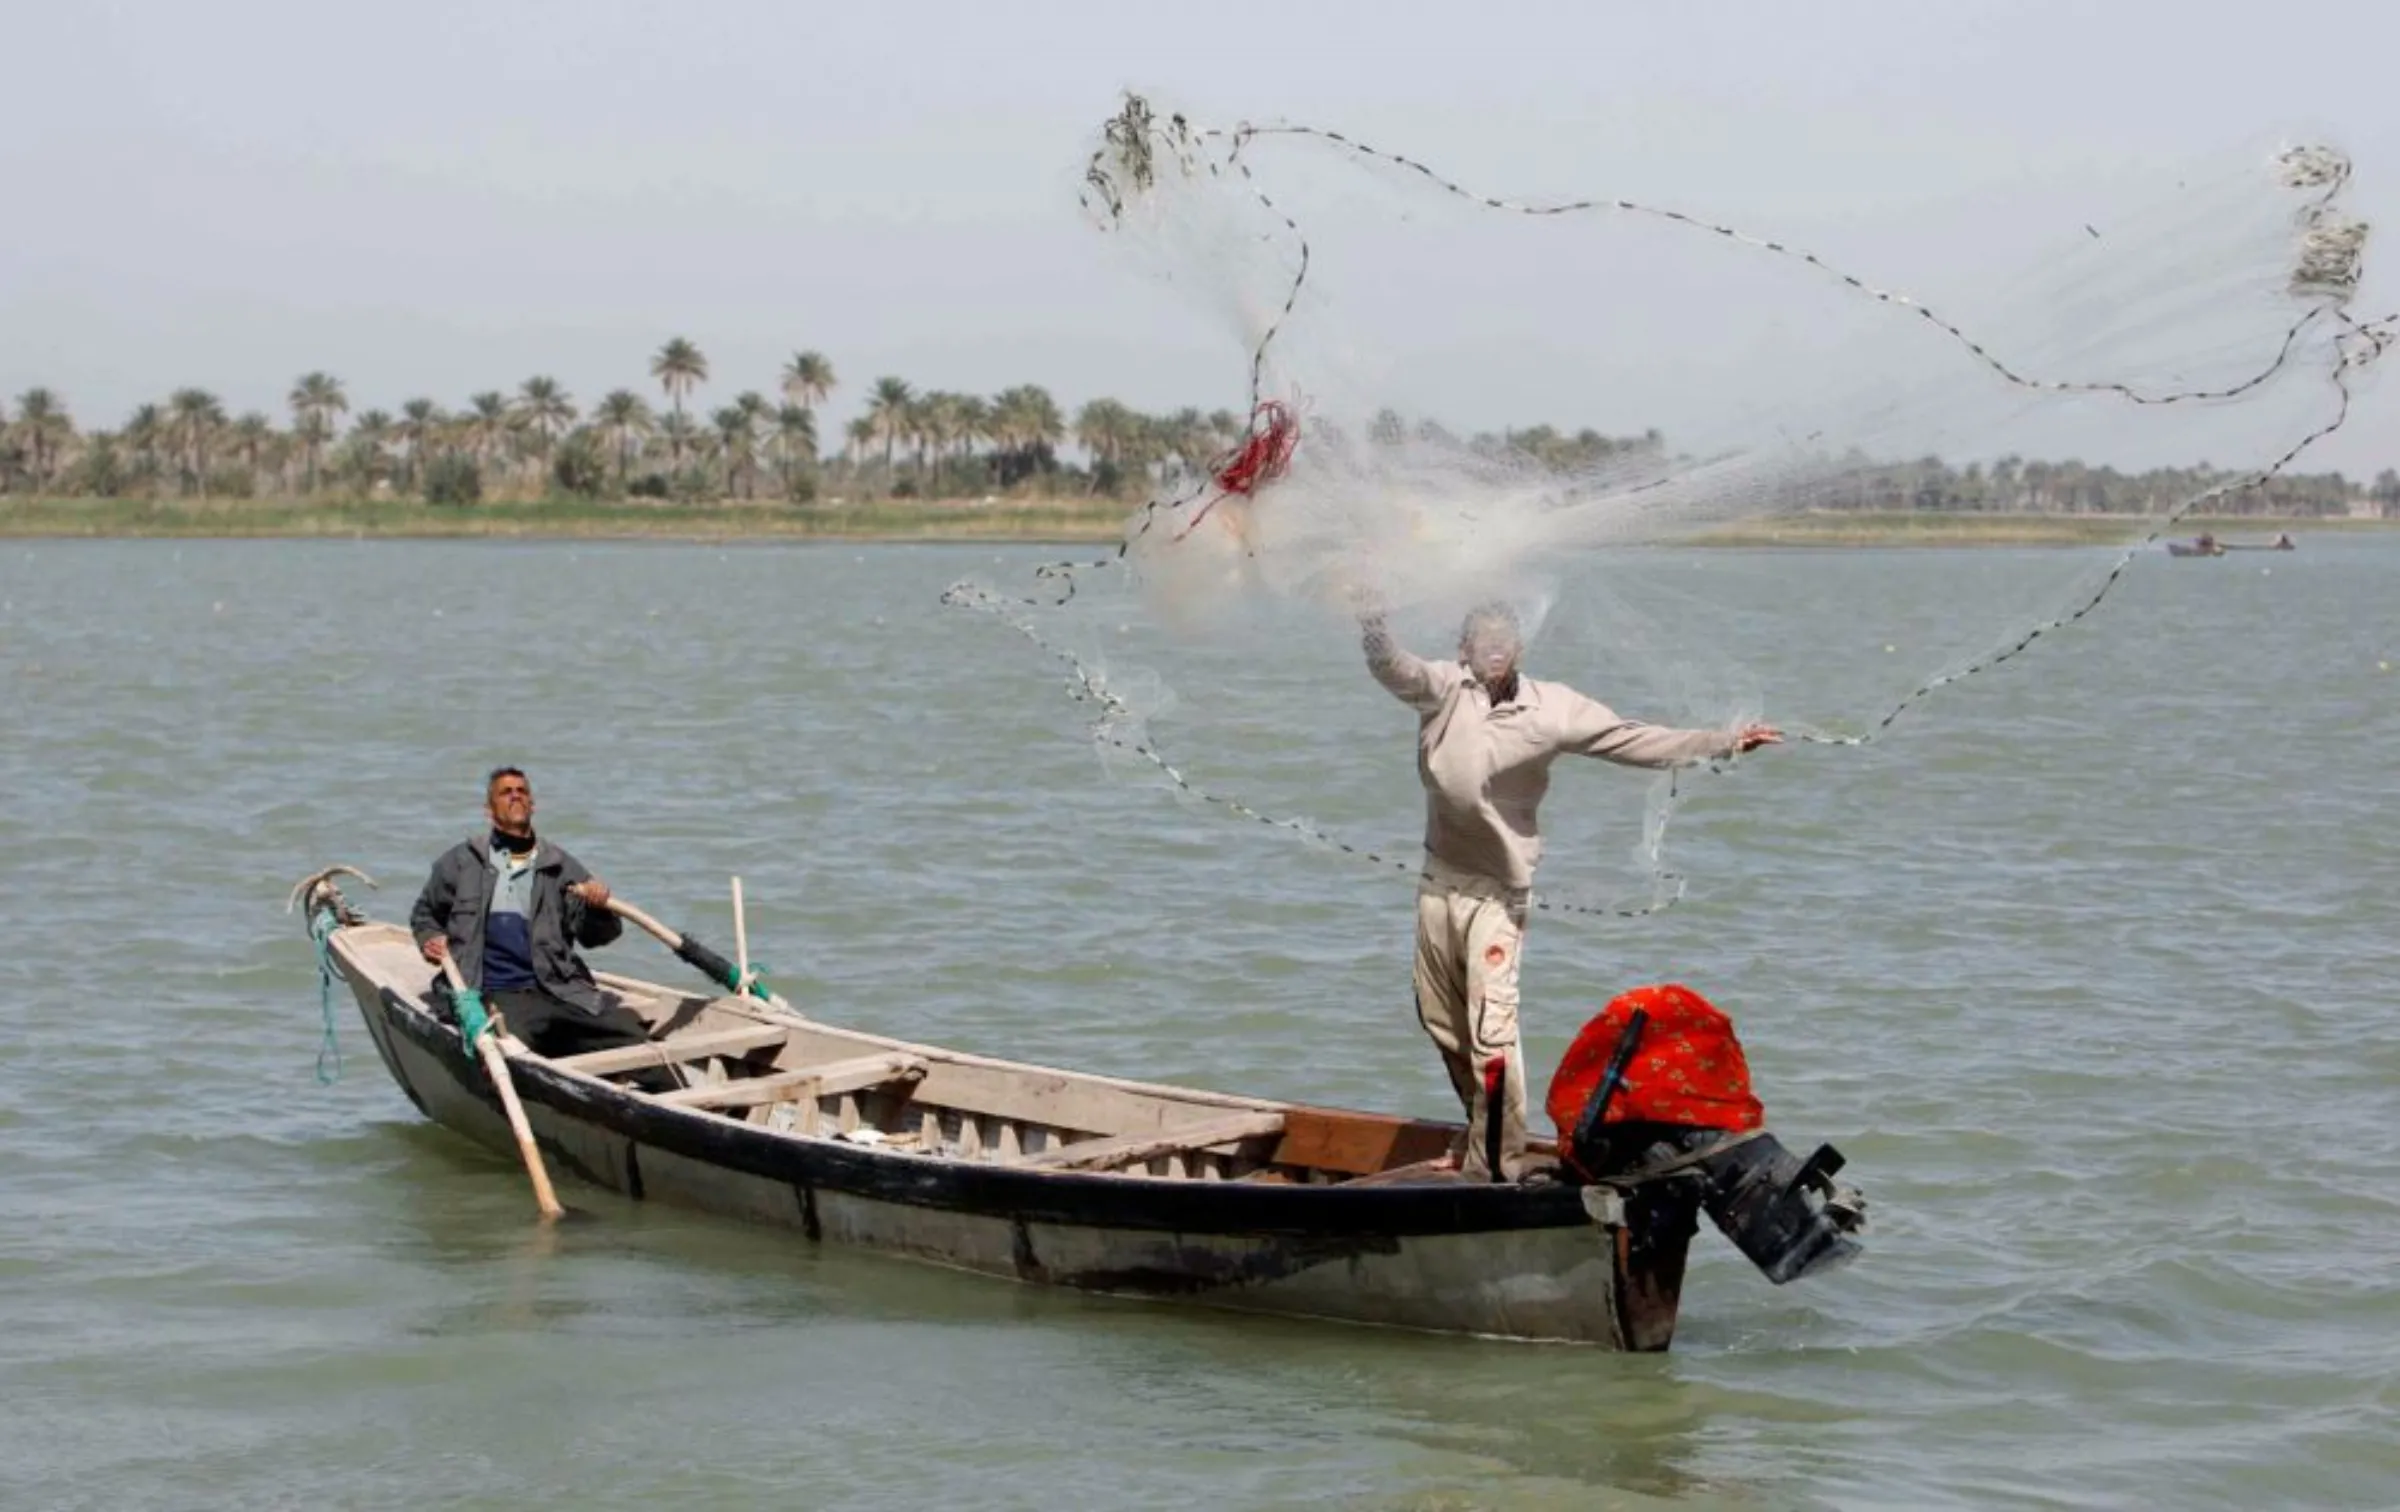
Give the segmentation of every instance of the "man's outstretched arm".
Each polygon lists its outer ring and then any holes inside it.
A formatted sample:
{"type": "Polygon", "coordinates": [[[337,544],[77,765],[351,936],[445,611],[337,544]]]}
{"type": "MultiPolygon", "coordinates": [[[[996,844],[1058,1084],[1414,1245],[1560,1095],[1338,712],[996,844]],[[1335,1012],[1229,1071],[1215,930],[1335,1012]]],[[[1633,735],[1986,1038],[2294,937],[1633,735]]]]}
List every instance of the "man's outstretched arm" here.
{"type": "Polygon", "coordinates": [[[1755,722],[1732,729],[1679,729],[1630,720],[1585,695],[1571,693],[1559,721],[1558,746],[1562,751],[1595,757],[1623,765],[1659,769],[1688,765],[1750,751],[1782,740],[1779,730],[1755,722]]]}

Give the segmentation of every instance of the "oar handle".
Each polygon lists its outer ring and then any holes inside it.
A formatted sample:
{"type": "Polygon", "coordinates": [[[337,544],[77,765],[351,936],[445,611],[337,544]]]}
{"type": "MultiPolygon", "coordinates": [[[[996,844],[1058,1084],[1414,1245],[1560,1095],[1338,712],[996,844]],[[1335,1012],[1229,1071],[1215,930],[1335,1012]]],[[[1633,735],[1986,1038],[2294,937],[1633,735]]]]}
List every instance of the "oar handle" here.
{"type": "Polygon", "coordinates": [[[612,894],[605,905],[609,910],[639,927],[672,949],[683,944],[683,936],[644,911],[612,894]]]}
{"type": "MultiPolygon", "coordinates": [[[[516,1090],[506,1056],[497,1035],[487,1027],[475,1046],[498,1094],[532,1186],[539,1211],[545,1220],[557,1220],[565,1213],[556,1196],[516,1090]]],[[[454,995],[470,991],[446,946],[440,958],[441,969],[454,995]]]]}

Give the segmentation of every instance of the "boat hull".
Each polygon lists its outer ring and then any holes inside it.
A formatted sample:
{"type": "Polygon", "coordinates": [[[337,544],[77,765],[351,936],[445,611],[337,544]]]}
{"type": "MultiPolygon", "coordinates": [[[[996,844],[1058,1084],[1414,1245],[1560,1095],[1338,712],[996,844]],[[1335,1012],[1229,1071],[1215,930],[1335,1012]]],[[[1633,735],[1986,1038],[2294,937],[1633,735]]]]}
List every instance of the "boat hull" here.
{"type": "MultiPolygon", "coordinates": [[[[662,1104],[632,1091],[520,1055],[510,1064],[539,1148],[556,1174],[631,1197],[788,1229],[807,1243],[838,1243],[1015,1281],[1271,1314],[1643,1351],[1670,1345],[1698,1198],[1686,1182],[1629,1187],[1404,1182],[1326,1186],[1027,1171],[801,1136],[662,1104]]],[[[432,1120],[498,1151],[515,1148],[494,1089],[462,1052],[457,1032],[411,995],[345,972],[384,1064],[414,1105],[432,1120]]]]}

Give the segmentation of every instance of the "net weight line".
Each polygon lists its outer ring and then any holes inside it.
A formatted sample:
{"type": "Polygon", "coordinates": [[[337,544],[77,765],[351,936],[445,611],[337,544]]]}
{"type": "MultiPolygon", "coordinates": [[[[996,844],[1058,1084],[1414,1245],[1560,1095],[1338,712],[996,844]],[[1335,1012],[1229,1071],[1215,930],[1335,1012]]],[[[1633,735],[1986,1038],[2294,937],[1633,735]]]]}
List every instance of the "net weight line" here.
{"type": "Polygon", "coordinates": [[[2359,284],[2366,225],[2338,215],[2336,205],[2354,170],[2346,155],[2320,146],[2290,148],[2277,159],[2280,180],[2288,188],[2317,191],[2296,217],[2301,232],[2288,288],[2296,295],[2320,300],[2287,326],[2274,357],[2252,375],[2215,387],[2147,391],[2130,384],[2036,377],[2019,371],[1985,344],[1915,296],[1875,284],[1805,248],[1669,206],[1601,196],[1555,201],[1517,201],[1471,188],[1413,157],[1374,146],[1339,131],[1303,124],[1195,128],[1178,113],[1162,125],[1144,97],[1129,93],[1085,167],[1085,210],[1108,225],[1121,225],[1131,201],[1156,190],[1161,152],[1182,171],[1222,179],[1226,167],[1238,174],[1246,191],[1291,235],[1298,258],[1284,300],[1251,353],[1251,401],[1261,400],[1265,360],[1311,276],[1314,252],[1303,228],[1258,182],[1243,154],[1253,142],[1275,136],[1317,141],[1356,158],[1398,169],[1467,204],[1528,219],[1611,213],[1654,219],[1805,265],[1864,298],[1917,316],[2012,386],[2043,392],[2113,395],[2138,405],[2167,405],[2234,398],[2263,386],[2289,365],[2302,333],[2324,317],[2371,338],[2378,352],[2389,339],[2400,312],[2369,323],[2354,320],[2345,307],[2359,284]],[[1204,149],[1210,143],[1224,143],[1223,166],[1204,149]]]}

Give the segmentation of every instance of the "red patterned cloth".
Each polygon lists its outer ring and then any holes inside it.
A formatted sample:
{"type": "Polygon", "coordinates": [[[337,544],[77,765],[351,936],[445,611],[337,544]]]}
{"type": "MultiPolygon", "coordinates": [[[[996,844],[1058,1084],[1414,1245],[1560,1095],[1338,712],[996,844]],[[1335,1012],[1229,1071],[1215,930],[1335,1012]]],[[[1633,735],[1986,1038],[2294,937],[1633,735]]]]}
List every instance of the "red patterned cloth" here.
{"type": "Polygon", "coordinates": [[[1595,1091],[1635,1009],[1647,1012],[1647,1022],[1617,1089],[1604,1112],[1601,1123],[1650,1122],[1744,1132],[1763,1126],[1763,1105],[1752,1095],[1746,1060],[1727,1015],[1681,984],[1640,986],[1617,997],[1581,1031],[1561,1061],[1548,1089],[1546,1105],[1564,1151],[1588,1100],[1595,1091]]]}

